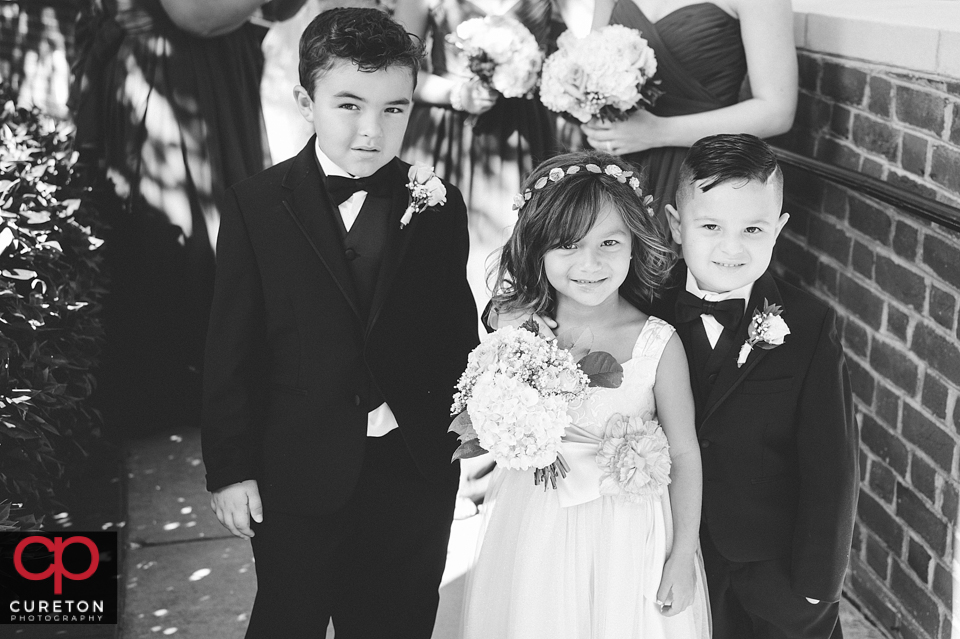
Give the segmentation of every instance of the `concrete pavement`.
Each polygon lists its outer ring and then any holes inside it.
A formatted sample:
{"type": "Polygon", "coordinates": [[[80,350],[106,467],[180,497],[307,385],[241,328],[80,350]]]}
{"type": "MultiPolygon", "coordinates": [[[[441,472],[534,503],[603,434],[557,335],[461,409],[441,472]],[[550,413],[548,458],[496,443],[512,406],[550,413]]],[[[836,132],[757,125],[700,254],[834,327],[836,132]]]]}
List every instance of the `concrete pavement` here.
{"type": "MultiPolygon", "coordinates": [[[[179,430],[130,443],[126,458],[128,510],[124,616],[121,639],[153,639],[163,637],[199,639],[234,639],[243,637],[256,589],[255,569],[249,543],[233,537],[221,527],[209,508],[209,497],[204,487],[198,430],[179,430]]],[[[441,587],[441,603],[433,639],[458,639],[464,579],[474,553],[481,517],[476,516],[453,524],[446,569],[441,587]]],[[[845,599],[841,611],[846,639],[887,639],[845,599]]],[[[328,629],[327,638],[334,637],[333,628],[328,629]]]]}

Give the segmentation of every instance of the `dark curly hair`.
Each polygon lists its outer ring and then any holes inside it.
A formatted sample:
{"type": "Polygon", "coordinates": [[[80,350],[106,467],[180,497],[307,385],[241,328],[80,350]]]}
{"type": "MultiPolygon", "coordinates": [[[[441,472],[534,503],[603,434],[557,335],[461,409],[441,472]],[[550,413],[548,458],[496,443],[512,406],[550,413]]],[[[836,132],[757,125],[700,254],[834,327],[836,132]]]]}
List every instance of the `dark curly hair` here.
{"type": "Polygon", "coordinates": [[[524,182],[522,190],[531,189],[531,197],[522,208],[511,236],[501,250],[499,263],[491,269],[490,275],[494,276],[492,303],[499,314],[518,311],[554,316],[556,308],[555,293],[544,272],[543,259],[548,251],[579,241],[587,234],[604,208],[612,207],[619,212],[631,235],[631,267],[619,293],[633,305],[641,308],[658,296],[677,258],[655,217],[650,215],[641,198],[627,185],[604,173],[594,173],[583,169],[538,189],[533,188],[535,183],[556,167],[565,170],[572,165],[594,164],[602,168],[612,164],[639,175],[637,169],[619,157],[594,151],[562,154],[544,162],[531,173],[524,182]]]}
{"type": "Polygon", "coordinates": [[[765,184],[769,181],[782,191],[783,176],[776,157],[771,147],[758,137],[748,134],[719,134],[702,138],[693,144],[685,156],[679,174],[677,200],[678,204],[688,198],[695,183],[703,193],[726,182],[746,183],[753,181],[765,184]]]}
{"type": "Polygon", "coordinates": [[[317,80],[323,72],[330,70],[339,61],[348,60],[354,63],[364,72],[372,72],[397,66],[408,68],[412,71],[415,87],[424,53],[424,45],[418,37],[407,32],[401,25],[379,9],[342,7],[326,10],[314,18],[301,36],[299,48],[299,81],[312,98],[317,80]]]}

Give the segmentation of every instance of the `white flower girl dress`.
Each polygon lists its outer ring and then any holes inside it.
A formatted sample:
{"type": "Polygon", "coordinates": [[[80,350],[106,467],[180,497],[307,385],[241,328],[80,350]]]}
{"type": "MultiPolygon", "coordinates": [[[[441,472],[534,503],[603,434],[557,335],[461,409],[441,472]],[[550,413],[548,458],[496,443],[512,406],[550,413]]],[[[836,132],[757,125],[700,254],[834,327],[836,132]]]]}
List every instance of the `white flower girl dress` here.
{"type": "Polygon", "coordinates": [[[600,494],[602,472],[596,461],[603,433],[611,418],[656,419],[656,405],[653,390],[660,355],[675,329],[659,318],[650,317],[642,328],[630,360],[623,363],[623,382],[617,389],[592,388],[589,397],[573,410],[573,426],[567,429],[560,451],[571,470],[555,490],[533,485],[533,471],[496,469],[488,492],[476,564],[467,576],[463,621],[464,639],[707,639],[710,635],[710,619],[703,567],[698,552],[696,593],[693,605],[679,615],[664,618],[655,602],[664,563],[670,550],[673,533],[668,489],[630,499],[623,495],[600,494]]]}

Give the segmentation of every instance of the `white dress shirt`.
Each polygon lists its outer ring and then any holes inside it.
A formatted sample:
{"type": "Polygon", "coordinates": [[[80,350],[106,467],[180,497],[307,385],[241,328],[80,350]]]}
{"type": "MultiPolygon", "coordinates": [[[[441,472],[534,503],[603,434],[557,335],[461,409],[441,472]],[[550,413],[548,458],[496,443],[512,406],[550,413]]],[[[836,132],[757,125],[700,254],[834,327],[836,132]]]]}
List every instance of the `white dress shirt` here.
{"type": "MultiPolygon", "coordinates": [[[[367,437],[380,437],[399,427],[395,416],[389,406],[385,402],[368,413],[367,428],[367,437]]],[[[358,191],[338,206],[345,228],[349,231],[357,218],[367,195],[367,191],[358,191]]],[[[316,147],[316,154],[321,167],[326,176],[356,177],[344,170],[326,156],[317,142],[316,147]]]]}
{"type": "MultiPolygon", "coordinates": [[[[738,298],[743,299],[746,305],[752,292],[753,283],[734,290],[722,293],[707,292],[699,288],[694,277],[688,267],[685,290],[702,299],[713,302],[738,298]]],[[[702,314],[701,319],[708,339],[712,349],[716,346],[724,327],[713,315],[702,314]]]]}

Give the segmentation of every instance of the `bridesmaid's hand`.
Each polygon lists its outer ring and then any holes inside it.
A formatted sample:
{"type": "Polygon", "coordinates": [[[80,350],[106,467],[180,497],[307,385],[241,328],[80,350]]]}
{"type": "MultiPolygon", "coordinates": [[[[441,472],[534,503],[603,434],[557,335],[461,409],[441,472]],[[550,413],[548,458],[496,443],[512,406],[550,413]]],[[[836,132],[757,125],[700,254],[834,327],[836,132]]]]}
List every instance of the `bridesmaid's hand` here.
{"type": "Polygon", "coordinates": [[[663,616],[674,616],[689,607],[693,602],[696,585],[696,563],[693,557],[688,555],[680,556],[674,553],[665,563],[660,585],[657,594],[657,603],[663,616]]]}
{"type": "Polygon", "coordinates": [[[471,78],[465,82],[455,85],[454,90],[459,90],[461,100],[462,110],[473,115],[479,115],[491,109],[495,104],[499,96],[498,92],[485,86],[478,78],[471,78]]]}
{"type": "Polygon", "coordinates": [[[617,155],[624,155],[664,146],[658,135],[662,126],[664,118],[656,116],[641,108],[631,114],[627,120],[616,122],[603,122],[595,118],[581,126],[589,144],[595,149],[617,155]]]}

